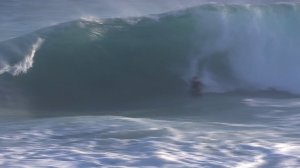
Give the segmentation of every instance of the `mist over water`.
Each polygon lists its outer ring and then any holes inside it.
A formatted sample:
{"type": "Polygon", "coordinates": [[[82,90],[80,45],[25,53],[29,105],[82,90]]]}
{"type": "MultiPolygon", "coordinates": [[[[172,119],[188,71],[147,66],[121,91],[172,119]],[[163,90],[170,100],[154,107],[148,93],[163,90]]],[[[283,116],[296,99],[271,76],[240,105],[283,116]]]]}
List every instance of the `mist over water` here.
{"type": "Polygon", "coordinates": [[[1,31],[0,41],[16,37],[34,31],[38,29],[81,18],[112,18],[117,17],[140,16],[151,14],[155,14],[187,7],[203,3],[198,0],[183,1],[179,0],[155,0],[151,1],[143,0],[117,0],[113,1],[107,0],[92,0],[88,2],[83,1],[61,0],[56,0],[44,2],[36,0],[28,1],[17,0],[11,1],[4,0],[0,2],[0,33],[1,31]]]}
{"type": "MultiPolygon", "coordinates": [[[[199,17],[199,37],[200,41],[198,45],[199,47],[198,60],[192,60],[202,64],[202,72],[207,80],[218,80],[212,81],[212,85],[219,83],[226,89],[235,89],[240,87],[242,89],[273,89],[285,91],[292,93],[299,93],[298,86],[300,81],[297,75],[299,70],[297,65],[299,61],[297,56],[299,52],[298,45],[300,42],[298,37],[300,24],[299,19],[299,5],[295,4],[287,5],[244,5],[233,5],[217,6],[201,10],[197,13],[199,17]]],[[[199,66],[195,62],[191,64],[199,66]]]]}
{"type": "Polygon", "coordinates": [[[61,0],[55,0],[44,2],[36,0],[27,1],[17,0],[12,1],[6,0],[0,1],[0,41],[6,40],[12,38],[29,33],[38,29],[81,18],[112,18],[117,17],[140,16],[151,14],[156,14],[198,5],[208,3],[250,3],[277,3],[282,2],[287,3],[296,1],[288,0],[283,1],[277,0],[267,0],[263,1],[253,0],[233,0],[229,1],[221,0],[191,0],[187,1],[181,0],[154,0],[150,1],[146,0],[117,0],[113,1],[107,0],[91,0],[88,2],[83,1],[61,0]]]}

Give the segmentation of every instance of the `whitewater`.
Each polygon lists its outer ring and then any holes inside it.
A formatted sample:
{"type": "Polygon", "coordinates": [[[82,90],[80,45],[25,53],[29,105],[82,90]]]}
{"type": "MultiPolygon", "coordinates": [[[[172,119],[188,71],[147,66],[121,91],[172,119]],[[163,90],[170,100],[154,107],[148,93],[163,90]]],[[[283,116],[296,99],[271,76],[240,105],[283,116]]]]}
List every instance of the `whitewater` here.
{"type": "Polygon", "coordinates": [[[282,168],[296,168],[300,166],[300,121],[300,79],[299,75],[300,51],[300,5],[298,1],[208,1],[192,0],[185,2],[178,0],[157,0],[153,1],[139,0],[93,0],[86,2],[66,0],[43,2],[33,0],[27,1],[0,1],[0,167],[167,167],[282,168]],[[203,92],[199,98],[190,95],[190,81],[195,76],[199,77],[203,85],[203,92]]]}

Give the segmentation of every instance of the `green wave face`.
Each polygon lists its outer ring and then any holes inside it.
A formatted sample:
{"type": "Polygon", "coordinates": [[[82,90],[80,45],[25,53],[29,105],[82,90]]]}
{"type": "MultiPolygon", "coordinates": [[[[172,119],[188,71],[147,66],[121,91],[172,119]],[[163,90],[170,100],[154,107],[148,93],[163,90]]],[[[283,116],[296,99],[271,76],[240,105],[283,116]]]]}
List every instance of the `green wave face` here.
{"type": "Polygon", "coordinates": [[[157,101],[161,99],[170,99],[187,95],[189,81],[192,76],[198,75],[204,83],[206,92],[241,90],[265,90],[270,88],[295,93],[300,93],[299,85],[300,79],[297,74],[300,70],[298,63],[300,59],[299,55],[300,33],[300,19],[299,5],[295,4],[237,5],[215,5],[211,4],[165,14],[138,18],[94,20],[78,20],[43,29],[28,35],[0,43],[2,83],[7,83],[21,91],[32,104],[39,107],[64,108],[73,107],[78,108],[123,106],[131,103],[135,104],[146,101],[157,101]]]}

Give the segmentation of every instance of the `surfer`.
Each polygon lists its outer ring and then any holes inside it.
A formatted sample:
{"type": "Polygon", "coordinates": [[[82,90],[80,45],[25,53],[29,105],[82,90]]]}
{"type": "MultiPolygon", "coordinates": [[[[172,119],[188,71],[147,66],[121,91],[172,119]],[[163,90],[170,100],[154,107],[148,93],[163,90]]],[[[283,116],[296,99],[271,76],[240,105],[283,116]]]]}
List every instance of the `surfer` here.
{"type": "Polygon", "coordinates": [[[194,76],[191,81],[191,92],[192,96],[200,96],[201,94],[203,84],[202,83],[197,76],[194,76]]]}

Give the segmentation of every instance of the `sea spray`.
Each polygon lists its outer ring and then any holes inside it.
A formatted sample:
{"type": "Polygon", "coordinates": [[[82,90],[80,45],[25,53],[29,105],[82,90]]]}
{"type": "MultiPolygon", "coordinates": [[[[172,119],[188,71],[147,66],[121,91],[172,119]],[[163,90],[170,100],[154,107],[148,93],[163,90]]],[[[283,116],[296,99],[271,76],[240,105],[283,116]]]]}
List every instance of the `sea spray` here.
{"type": "Polygon", "coordinates": [[[195,53],[197,63],[190,64],[198,68],[198,75],[205,74],[207,75],[202,77],[209,88],[211,83],[217,83],[216,87],[211,90],[221,90],[225,91],[234,90],[267,90],[271,88],[277,90],[286,91],[296,94],[300,93],[298,87],[300,83],[300,79],[298,76],[299,68],[298,64],[300,60],[298,56],[300,52],[299,46],[300,42],[299,38],[300,32],[300,20],[299,18],[300,12],[298,4],[267,4],[263,5],[209,5],[198,8],[193,14],[196,15],[199,26],[197,33],[199,39],[197,43],[199,50],[198,55],[195,53]]]}

